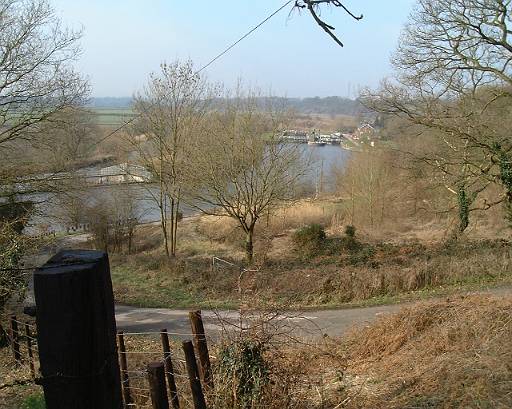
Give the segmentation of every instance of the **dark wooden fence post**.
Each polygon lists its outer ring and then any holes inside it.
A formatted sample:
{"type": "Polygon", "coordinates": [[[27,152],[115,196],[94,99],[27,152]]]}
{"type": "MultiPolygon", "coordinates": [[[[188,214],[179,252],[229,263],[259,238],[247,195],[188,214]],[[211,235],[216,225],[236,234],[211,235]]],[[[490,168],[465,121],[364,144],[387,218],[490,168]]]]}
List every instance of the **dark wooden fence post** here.
{"type": "Polygon", "coordinates": [[[185,356],[187,370],[191,388],[193,399],[195,409],[206,409],[206,405],[204,396],[200,380],[199,375],[197,364],[195,356],[193,343],[190,341],[184,341],[182,345],[185,356]]]}
{"type": "Polygon", "coordinates": [[[124,403],[125,408],[127,408],[129,404],[133,403],[131,396],[129,377],[128,371],[126,350],[124,340],[124,331],[118,331],[118,345],[119,359],[121,375],[121,380],[122,392],[124,403]]]}
{"type": "Polygon", "coordinates": [[[154,362],[149,364],[147,368],[148,372],[148,379],[150,388],[152,404],[153,409],[169,409],[169,405],[166,385],[165,376],[165,368],[163,362],[154,362]]]}
{"type": "Polygon", "coordinates": [[[200,310],[190,312],[189,315],[195,346],[199,360],[199,368],[202,382],[208,387],[213,388],[213,380],[208,348],[201,312],[200,310]]]}
{"type": "Polygon", "coordinates": [[[25,323],[25,335],[28,353],[28,357],[30,370],[32,378],[34,379],[35,377],[35,369],[33,356],[32,341],[32,336],[29,325],[28,323],[25,323]]]}
{"type": "Polygon", "coordinates": [[[15,315],[10,316],[11,338],[11,345],[13,353],[13,354],[16,364],[21,364],[22,360],[19,341],[19,335],[18,324],[17,319],[15,315]]]}
{"type": "Polygon", "coordinates": [[[176,384],[175,382],[174,369],[171,356],[169,339],[168,336],[167,329],[161,329],[161,339],[163,351],[164,363],[165,371],[170,393],[172,407],[175,409],[180,409],[179,401],[176,384]]]}
{"type": "Polygon", "coordinates": [[[123,407],[121,393],[120,373],[117,355],[114,303],[108,256],[105,252],[88,250],[63,250],[34,272],[34,283],[37,323],[37,335],[42,382],[47,409],[119,409],[123,407]]]}

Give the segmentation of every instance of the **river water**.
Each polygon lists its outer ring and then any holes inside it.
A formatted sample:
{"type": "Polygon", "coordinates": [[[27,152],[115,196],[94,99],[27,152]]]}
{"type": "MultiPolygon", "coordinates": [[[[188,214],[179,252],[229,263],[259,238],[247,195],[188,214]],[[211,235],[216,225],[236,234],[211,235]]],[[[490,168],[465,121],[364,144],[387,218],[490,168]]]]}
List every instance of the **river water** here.
{"type": "MultiPolygon", "coordinates": [[[[117,197],[120,206],[124,206],[123,197],[136,202],[135,214],[141,223],[160,221],[160,212],[153,197],[158,196],[158,188],[153,186],[130,184],[122,184],[120,185],[102,186],[100,185],[88,188],[86,192],[74,195],[72,199],[52,194],[38,195],[25,197],[24,200],[33,200],[38,203],[36,207],[36,212],[32,218],[26,230],[29,234],[45,232],[62,232],[67,230],[70,224],[63,203],[72,201],[76,211],[80,211],[80,207],[92,201],[117,197]]],[[[304,180],[304,186],[306,194],[313,195],[319,191],[326,192],[332,191],[335,185],[333,170],[342,168],[346,162],[350,152],[343,149],[338,145],[312,146],[304,144],[304,155],[309,158],[309,170],[304,180]]],[[[183,204],[180,209],[185,217],[197,212],[195,208],[183,204]]],[[[89,170],[97,173],[98,169],[90,169],[89,170]]]]}

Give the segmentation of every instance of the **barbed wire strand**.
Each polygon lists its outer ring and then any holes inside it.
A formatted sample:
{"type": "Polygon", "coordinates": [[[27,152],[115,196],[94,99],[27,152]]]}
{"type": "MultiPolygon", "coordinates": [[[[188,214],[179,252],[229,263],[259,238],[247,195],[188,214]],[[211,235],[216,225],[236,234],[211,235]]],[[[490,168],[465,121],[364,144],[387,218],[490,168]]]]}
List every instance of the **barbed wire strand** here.
{"type": "Polygon", "coordinates": [[[123,335],[127,336],[128,335],[132,336],[141,335],[145,335],[164,334],[180,336],[193,336],[197,335],[200,336],[207,336],[207,334],[201,334],[185,333],[171,332],[153,331],[150,331],[146,332],[123,332],[123,335]]]}

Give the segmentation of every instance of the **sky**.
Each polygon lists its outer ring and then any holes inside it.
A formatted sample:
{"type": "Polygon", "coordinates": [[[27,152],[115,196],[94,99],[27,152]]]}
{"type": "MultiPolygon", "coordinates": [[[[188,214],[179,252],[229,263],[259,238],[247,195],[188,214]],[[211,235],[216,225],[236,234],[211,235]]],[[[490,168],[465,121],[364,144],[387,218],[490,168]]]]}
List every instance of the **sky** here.
{"type": "MultiPolygon", "coordinates": [[[[76,67],[90,80],[93,97],[130,96],[144,86],[150,73],[159,71],[160,62],[191,59],[198,68],[202,66],[282,5],[285,0],[79,0],[50,0],[65,25],[76,29],[83,28],[82,53],[76,67]]],[[[363,14],[365,18],[357,23],[338,8],[325,9],[321,17],[335,27],[339,37],[345,44],[344,48],[339,47],[316,24],[307,12],[290,14],[291,4],[205,71],[209,80],[232,86],[240,79],[249,86],[256,87],[274,95],[293,97],[329,96],[334,95],[355,97],[360,87],[377,85],[381,79],[392,72],[389,59],[399,40],[400,32],[414,4],[414,0],[348,0],[344,2],[356,14],[363,14]]]]}

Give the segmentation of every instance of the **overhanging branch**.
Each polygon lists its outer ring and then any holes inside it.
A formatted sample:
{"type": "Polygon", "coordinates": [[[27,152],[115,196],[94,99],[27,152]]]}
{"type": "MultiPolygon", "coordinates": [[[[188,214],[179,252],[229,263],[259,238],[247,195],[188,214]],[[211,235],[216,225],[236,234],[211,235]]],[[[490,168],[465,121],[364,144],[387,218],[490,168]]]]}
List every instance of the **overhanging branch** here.
{"type": "Polygon", "coordinates": [[[327,23],[321,19],[318,12],[321,5],[325,4],[330,5],[341,8],[352,18],[359,21],[363,18],[363,15],[356,15],[347,7],[339,0],[296,0],[295,3],[294,8],[303,9],[307,9],[310,13],[315,21],[339,46],[343,47],[344,45],[338,37],[334,33],[335,27],[327,23]]]}

